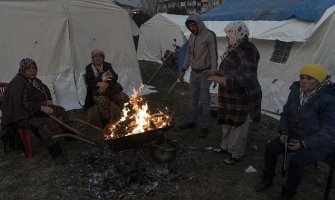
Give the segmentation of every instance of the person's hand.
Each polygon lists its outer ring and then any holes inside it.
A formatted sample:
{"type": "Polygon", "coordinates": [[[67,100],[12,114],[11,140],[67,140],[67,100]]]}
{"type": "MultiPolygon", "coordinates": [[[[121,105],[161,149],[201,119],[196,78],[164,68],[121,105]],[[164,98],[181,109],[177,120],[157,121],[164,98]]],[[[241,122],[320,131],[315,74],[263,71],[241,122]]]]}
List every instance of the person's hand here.
{"type": "Polygon", "coordinates": [[[208,80],[211,82],[217,83],[223,85],[225,85],[225,80],[223,76],[211,76],[207,78],[209,79],[208,80]]]}
{"type": "Polygon", "coordinates": [[[181,81],[184,81],[184,78],[185,72],[180,72],[179,75],[178,79],[181,81]]]}
{"type": "Polygon", "coordinates": [[[299,140],[293,139],[291,139],[288,144],[288,149],[294,151],[299,150],[297,149],[301,148],[301,146],[299,140]]]}
{"type": "Polygon", "coordinates": [[[110,71],[107,71],[103,73],[102,76],[102,81],[104,81],[104,82],[112,79],[113,75],[110,71]]]}
{"type": "Polygon", "coordinates": [[[47,100],[46,104],[48,105],[46,106],[50,106],[53,105],[53,101],[51,100],[47,100]]]}
{"type": "Polygon", "coordinates": [[[288,139],[288,136],[284,134],[282,134],[281,136],[280,134],[280,139],[281,143],[286,144],[288,139]]]}
{"type": "Polygon", "coordinates": [[[217,71],[215,70],[208,69],[210,70],[206,70],[202,72],[202,74],[208,77],[211,76],[216,76],[217,75],[217,71]]]}
{"type": "Polygon", "coordinates": [[[53,109],[51,107],[45,106],[41,106],[40,111],[48,115],[49,115],[53,113],[53,109]]]}
{"type": "Polygon", "coordinates": [[[98,91],[97,89],[98,93],[104,93],[109,85],[107,82],[99,82],[97,83],[98,91]]]}

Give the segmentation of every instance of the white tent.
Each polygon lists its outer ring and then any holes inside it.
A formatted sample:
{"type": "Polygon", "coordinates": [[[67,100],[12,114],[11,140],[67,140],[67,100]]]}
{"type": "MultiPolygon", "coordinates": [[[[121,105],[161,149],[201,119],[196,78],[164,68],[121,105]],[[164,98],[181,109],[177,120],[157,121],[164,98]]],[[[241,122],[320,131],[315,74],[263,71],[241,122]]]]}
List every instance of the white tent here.
{"type": "MultiPolygon", "coordinates": [[[[296,19],[292,19],[281,21],[244,21],[249,28],[251,41],[256,45],[260,53],[261,57],[258,70],[258,75],[262,88],[263,94],[262,109],[268,114],[278,114],[280,113],[289,93],[289,87],[293,81],[298,80],[299,70],[304,64],[311,63],[321,63],[326,67],[330,75],[335,75],[335,53],[333,36],[335,35],[335,6],[328,9],[317,23],[300,21],[296,19]],[[275,40],[293,43],[289,56],[285,64],[274,63],[270,61],[271,56],[274,50],[275,40]]],[[[221,56],[227,46],[223,28],[231,21],[205,21],[206,26],[217,34],[218,40],[218,52],[221,56]]],[[[214,89],[212,92],[215,93],[214,89]]]]}
{"type": "Polygon", "coordinates": [[[124,87],[125,91],[129,94],[133,88],[138,88],[142,81],[141,78],[132,36],[131,19],[126,11],[107,0],[36,0],[32,1],[20,0],[0,0],[0,34],[2,49],[0,53],[0,67],[2,71],[0,75],[0,82],[8,82],[14,77],[18,70],[20,59],[27,57],[33,58],[37,62],[38,68],[38,76],[43,81],[49,85],[53,85],[55,90],[58,104],[68,109],[80,108],[80,101],[82,105],[86,93],[86,89],[81,75],[85,72],[85,67],[90,61],[90,52],[94,49],[99,49],[104,51],[106,55],[106,61],[111,62],[115,70],[119,76],[119,81],[124,87]]]}
{"type": "Polygon", "coordinates": [[[153,61],[161,63],[161,57],[163,53],[167,50],[173,51],[174,47],[171,45],[174,44],[174,39],[176,39],[176,44],[180,46],[185,42],[187,37],[189,37],[190,33],[186,27],[185,22],[188,16],[181,15],[177,15],[162,13],[158,13],[140,27],[140,32],[137,54],[138,60],[144,60],[153,61]]]}

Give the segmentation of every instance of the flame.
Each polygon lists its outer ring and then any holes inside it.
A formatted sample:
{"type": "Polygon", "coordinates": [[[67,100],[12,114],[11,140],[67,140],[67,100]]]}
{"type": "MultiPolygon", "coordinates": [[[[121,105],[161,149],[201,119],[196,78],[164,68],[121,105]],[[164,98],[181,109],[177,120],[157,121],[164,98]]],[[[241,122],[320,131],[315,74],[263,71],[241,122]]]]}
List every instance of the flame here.
{"type": "Polygon", "coordinates": [[[144,98],[139,96],[144,87],[142,83],[138,91],[133,88],[133,92],[130,98],[129,102],[125,103],[122,112],[120,120],[112,124],[109,124],[106,130],[104,135],[104,139],[107,140],[120,137],[146,132],[157,129],[172,125],[172,118],[170,113],[169,113],[167,108],[165,108],[165,111],[159,111],[155,113],[150,114],[148,105],[144,98]]]}

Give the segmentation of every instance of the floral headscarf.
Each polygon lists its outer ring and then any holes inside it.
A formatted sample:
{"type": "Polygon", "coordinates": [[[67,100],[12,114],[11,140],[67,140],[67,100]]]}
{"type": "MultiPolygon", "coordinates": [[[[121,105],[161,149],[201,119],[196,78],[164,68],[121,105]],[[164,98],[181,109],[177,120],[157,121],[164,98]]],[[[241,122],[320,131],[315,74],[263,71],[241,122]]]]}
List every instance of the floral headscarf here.
{"type": "Polygon", "coordinates": [[[26,68],[31,64],[35,64],[36,66],[36,62],[33,60],[29,58],[25,58],[21,60],[20,63],[19,69],[19,73],[24,74],[26,73],[24,72],[28,69],[26,68]]]}
{"type": "MultiPolygon", "coordinates": [[[[29,58],[25,58],[20,61],[19,73],[25,75],[25,71],[26,71],[29,65],[34,64],[36,67],[36,62],[33,60],[29,58]]],[[[40,91],[47,101],[47,93],[43,87],[42,84],[42,82],[37,81],[36,77],[35,79],[28,79],[28,82],[35,88],[40,91]]]]}

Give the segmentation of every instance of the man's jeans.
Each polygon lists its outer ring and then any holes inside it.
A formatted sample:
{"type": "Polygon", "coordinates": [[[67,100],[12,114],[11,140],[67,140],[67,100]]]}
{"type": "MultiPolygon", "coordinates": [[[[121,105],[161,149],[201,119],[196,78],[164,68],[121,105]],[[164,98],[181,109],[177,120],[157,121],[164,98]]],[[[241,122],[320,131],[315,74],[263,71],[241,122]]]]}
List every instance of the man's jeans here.
{"type": "Polygon", "coordinates": [[[197,122],[196,121],[197,115],[197,111],[199,100],[200,99],[202,107],[202,127],[204,128],[208,128],[210,120],[210,97],[209,88],[211,83],[207,80],[209,79],[201,73],[198,73],[191,71],[190,80],[190,99],[191,97],[190,106],[190,111],[189,115],[188,122],[193,123],[197,122]]]}

